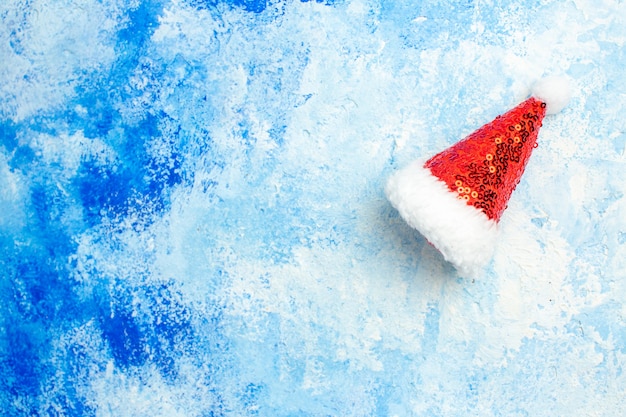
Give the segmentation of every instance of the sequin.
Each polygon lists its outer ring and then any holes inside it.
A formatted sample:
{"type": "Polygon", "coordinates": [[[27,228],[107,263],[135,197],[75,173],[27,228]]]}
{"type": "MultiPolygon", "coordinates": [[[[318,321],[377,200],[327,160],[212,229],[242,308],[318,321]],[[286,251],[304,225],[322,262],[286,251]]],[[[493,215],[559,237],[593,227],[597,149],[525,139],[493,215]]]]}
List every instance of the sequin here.
{"type": "Polygon", "coordinates": [[[520,178],[532,150],[537,145],[536,140],[545,112],[545,104],[534,98],[530,98],[515,108],[500,116],[490,123],[480,128],[452,147],[436,155],[426,162],[425,166],[429,168],[433,174],[444,181],[452,191],[456,192],[458,198],[481,210],[491,219],[498,220],[505,209],[509,198],[520,178]],[[484,155],[482,161],[478,155],[484,155]]]}

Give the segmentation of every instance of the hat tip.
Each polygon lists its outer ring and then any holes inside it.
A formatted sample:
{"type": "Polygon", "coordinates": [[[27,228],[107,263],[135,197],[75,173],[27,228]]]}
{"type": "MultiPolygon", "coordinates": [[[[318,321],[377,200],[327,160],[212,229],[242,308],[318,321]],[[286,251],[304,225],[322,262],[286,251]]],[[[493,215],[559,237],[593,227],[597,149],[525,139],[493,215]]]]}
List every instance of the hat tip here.
{"type": "Polygon", "coordinates": [[[532,88],[532,96],[546,103],[546,114],[554,114],[560,112],[569,102],[571,98],[571,93],[570,84],[567,78],[563,76],[548,76],[537,81],[532,88]]]}

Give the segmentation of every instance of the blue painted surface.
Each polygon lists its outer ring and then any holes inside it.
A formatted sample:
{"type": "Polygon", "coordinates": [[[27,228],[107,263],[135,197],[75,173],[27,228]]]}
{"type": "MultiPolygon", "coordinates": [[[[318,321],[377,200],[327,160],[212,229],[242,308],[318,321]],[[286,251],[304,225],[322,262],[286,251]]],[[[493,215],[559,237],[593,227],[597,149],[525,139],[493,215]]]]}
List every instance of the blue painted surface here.
{"type": "Polygon", "coordinates": [[[624,146],[626,7],[618,2],[505,2],[499,7],[478,2],[272,1],[156,1],[130,2],[74,0],[61,5],[12,1],[0,4],[0,313],[0,408],[8,416],[241,416],[314,416],[619,415],[625,406],[626,321],[626,194],[624,146]],[[501,223],[500,240],[492,265],[476,281],[460,277],[420,235],[407,227],[383,197],[384,182],[393,170],[444,148],[526,97],[528,87],[541,75],[564,72],[572,81],[573,99],[566,111],[545,120],[538,147],[501,223]]]}

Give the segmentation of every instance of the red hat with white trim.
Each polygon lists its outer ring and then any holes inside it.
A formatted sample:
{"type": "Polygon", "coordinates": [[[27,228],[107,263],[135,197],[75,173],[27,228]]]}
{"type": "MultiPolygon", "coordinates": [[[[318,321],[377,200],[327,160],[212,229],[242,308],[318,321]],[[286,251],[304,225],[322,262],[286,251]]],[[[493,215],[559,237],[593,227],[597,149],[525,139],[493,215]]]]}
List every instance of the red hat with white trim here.
{"type": "Polygon", "coordinates": [[[531,97],[511,110],[497,117],[454,145],[427,160],[418,160],[393,175],[386,185],[386,196],[408,224],[422,233],[426,239],[442,253],[445,259],[454,265],[461,274],[474,277],[491,259],[497,233],[497,225],[513,191],[519,182],[532,151],[537,145],[537,137],[545,115],[557,113],[566,106],[570,98],[568,83],[564,78],[550,77],[541,80],[534,86],[531,97]]]}

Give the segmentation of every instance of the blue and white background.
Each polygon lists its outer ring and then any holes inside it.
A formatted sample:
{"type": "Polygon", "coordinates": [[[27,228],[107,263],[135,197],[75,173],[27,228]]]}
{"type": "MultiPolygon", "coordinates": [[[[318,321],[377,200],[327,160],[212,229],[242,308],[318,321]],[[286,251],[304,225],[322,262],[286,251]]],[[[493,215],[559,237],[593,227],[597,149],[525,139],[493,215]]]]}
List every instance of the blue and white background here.
{"type": "Polygon", "coordinates": [[[7,416],[620,416],[626,408],[626,4],[617,0],[425,1],[329,0],[325,2],[286,0],[3,0],[0,9],[0,410],[7,416]],[[545,119],[536,150],[502,220],[496,255],[483,275],[473,280],[459,276],[423,238],[405,225],[383,196],[389,174],[416,158],[438,152],[526,98],[533,81],[548,74],[565,74],[572,82],[573,100],[562,113],[545,119]]]}

